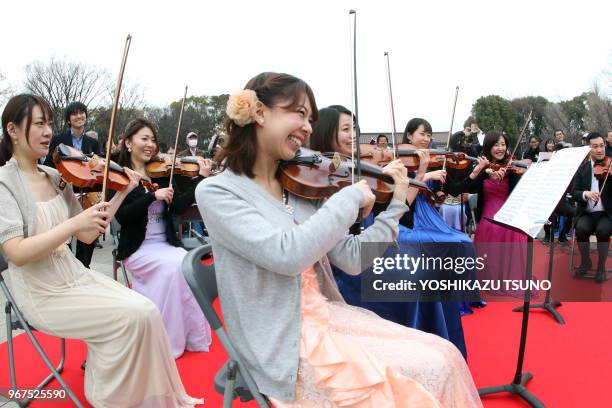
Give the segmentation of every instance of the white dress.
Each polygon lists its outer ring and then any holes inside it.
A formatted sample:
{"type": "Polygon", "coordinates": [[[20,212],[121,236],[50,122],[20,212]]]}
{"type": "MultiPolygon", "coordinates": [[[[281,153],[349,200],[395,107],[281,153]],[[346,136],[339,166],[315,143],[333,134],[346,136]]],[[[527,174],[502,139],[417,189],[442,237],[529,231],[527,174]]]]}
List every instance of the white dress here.
{"type": "MultiPolygon", "coordinates": [[[[61,244],[49,257],[18,267],[10,263],[7,283],[18,305],[31,325],[41,332],[63,337],[84,340],[88,349],[84,388],[87,400],[96,407],[190,407],[203,402],[187,395],[180,379],[159,312],[155,305],[145,297],[121,285],[108,277],[85,268],[70,252],[67,245],[61,244]]],[[[68,207],[60,195],[50,200],[37,203],[35,234],[47,231],[68,218],[68,207]]]]}

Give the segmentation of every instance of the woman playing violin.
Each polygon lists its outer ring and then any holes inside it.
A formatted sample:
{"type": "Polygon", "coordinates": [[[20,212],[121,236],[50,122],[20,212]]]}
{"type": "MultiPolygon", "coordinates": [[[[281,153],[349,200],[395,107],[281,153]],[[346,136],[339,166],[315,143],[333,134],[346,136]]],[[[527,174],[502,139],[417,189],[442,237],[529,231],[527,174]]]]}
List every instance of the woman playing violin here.
{"type": "Polygon", "coordinates": [[[409,187],[404,166],[394,161],[384,171],[395,181],[394,200],[359,237],[347,233],[362,207],[366,216],[376,198],[364,180],[343,188],[324,201],[309,201],[287,192],[278,179],[279,162],[292,159],[309,138],[318,113],[312,91],[305,82],[290,75],[266,72],[251,78],[244,91],[231,95],[228,102],[227,139],[218,161],[224,161],[225,169],[221,174],[201,182],[196,191],[197,202],[208,229],[214,250],[217,281],[226,325],[238,351],[245,360],[260,390],[271,398],[276,407],[299,406],[344,406],[349,401],[362,403],[354,406],[437,407],[441,405],[481,406],[467,367],[457,349],[443,339],[389,322],[363,309],[346,305],[338,291],[330,267],[330,261],[354,276],[362,272],[362,255],[366,263],[381,254],[396,237],[399,217],[407,210],[406,199],[409,187]],[[368,254],[362,253],[361,241],[370,241],[368,254]]]}
{"type": "MultiPolygon", "coordinates": [[[[464,233],[450,227],[430,201],[419,195],[410,212],[400,219],[400,223],[407,228],[404,234],[400,234],[400,243],[404,242],[411,248],[419,243],[426,243],[422,249],[428,256],[475,257],[475,250],[469,237],[464,233]]],[[[454,183],[447,178],[447,172],[443,170],[427,171],[429,157],[428,148],[431,141],[432,128],[427,120],[420,118],[414,118],[406,123],[403,138],[403,143],[411,144],[422,153],[416,178],[427,182],[434,191],[441,191],[454,183]]],[[[423,306],[428,313],[429,326],[438,333],[445,335],[467,356],[460,317],[461,313],[472,313],[472,303],[479,297],[475,295],[473,299],[462,302],[449,302],[423,306]]],[[[464,274],[472,280],[474,272],[473,267],[464,274]]],[[[481,306],[480,302],[474,305],[481,306]]]]}
{"type": "Polygon", "coordinates": [[[202,402],[186,395],[174,362],[159,312],[149,299],[125,287],[108,277],[85,268],[73,255],[66,244],[73,235],[89,244],[106,229],[117,208],[137,185],[138,175],[126,168],[130,184],[109,202],[96,204],[83,212],[70,184],[60,187],[60,175],[55,169],[37,164],[38,160],[47,155],[51,138],[52,111],[47,102],[39,96],[22,94],[10,98],[2,114],[3,137],[0,147],[0,197],[2,210],[0,217],[0,242],[9,266],[6,281],[17,304],[29,322],[40,331],[52,335],[83,340],[88,347],[84,392],[90,404],[97,407],[169,406],[174,407],[191,407],[202,402]]]}
{"type": "MultiPolygon", "coordinates": [[[[181,356],[185,349],[192,351],[208,351],[211,340],[210,328],[184,278],[181,269],[181,264],[186,252],[181,246],[171,216],[183,213],[194,201],[195,182],[188,190],[175,193],[174,185],[169,187],[169,178],[155,178],[161,188],[151,192],[140,185],[128,195],[117,211],[116,218],[121,225],[121,231],[117,252],[118,259],[123,261],[126,268],[133,276],[133,289],[152,300],[160,310],[175,358],[181,356]]],[[[142,177],[146,177],[146,165],[159,153],[155,125],[144,119],[136,119],[128,124],[122,136],[123,141],[118,160],[118,164],[132,169],[142,177]]],[[[210,173],[210,161],[203,161],[200,170],[200,179],[210,173]]]]}
{"type": "MultiPolygon", "coordinates": [[[[506,135],[496,131],[488,131],[483,142],[483,153],[486,159],[480,162],[463,182],[463,186],[457,192],[461,190],[479,194],[475,214],[478,225],[474,238],[474,243],[485,251],[490,250],[485,269],[479,273],[479,279],[520,279],[524,277],[525,266],[519,263],[520,259],[525,260],[526,243],[527,239],[525,235],[514,231],[489,221],[502,206],[521,177],[515,171],[506,171],[510,158],[508,152],[508,140],[506,135]],[[499,243],[508,243],[508,245],[499,245],[499,243]],[[496,171],[492,167],[498,167],[496,171]]],[[[501,291],[501,295],[523,296],[522,292],[509,292],[501,291]]]]}
{"type": "MultiPolygon", "coordinates": [[[[436,334],[451,341],[465,354],[465,346],[458,308],[454,306],[452,315],[444,316],[443,309],[447,307],[437,302],[410,303],[404,302],[362,302],[362,277],[350,275],[344,272],[337,266],[333,265],[334,274],[341,293],[349,304],[369,309],[385,319],[410,327],[436,334]]],[[[351,112],[343,106],[335,105],[319,110],[319,120],[315,122],[310,142],[310,147],[317,150],[333,149],[340,145],[335,140],[350,139],[350,126],[342,126],[351,121],[351,112]]],[[[412,235],[416,236],[416,232],[400,224],[397,242],[403,244],[401,249],[402,253],[406,253],[410,256],[420,256],[423,248],[411,248],[408,244],[412,235]],[[419,253],[412,253],[411,249],[418,249],[419,253]]],[[[384,213],[386,205],[375,204],[373,212],[379,216],[384,213]]],[[[418,205],[419,200],[428,201],[421,198],[415,202],[416,192],[409,194],[408,203],[418,205]]],[[[397,251],[395,247],[390,247],[385,254],[386,257],[394,257],[397,251]]],[[[374,217],[366,219],[365,224],[370,225],[374,217]]],[[[418,151],[420,157],[425,158],[426,152],[418,151]]],[[[445,226],[444,231],[451,234],[451,229],[445,226]]],[[[422,161],[425,169],[429,163],[422,161]]],[[[350,149],[342,153],[350,155],[350,149]]],[[[434,214],[439,218],[437,211],[433,209],[434,214]]]]}

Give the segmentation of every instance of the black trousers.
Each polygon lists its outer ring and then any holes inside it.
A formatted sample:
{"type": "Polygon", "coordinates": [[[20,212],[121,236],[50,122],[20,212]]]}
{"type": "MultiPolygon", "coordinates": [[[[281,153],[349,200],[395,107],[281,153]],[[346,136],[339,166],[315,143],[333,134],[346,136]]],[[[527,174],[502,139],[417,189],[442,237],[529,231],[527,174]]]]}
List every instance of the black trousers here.
{"type": "Polygon", "coordinates": [[[595,234],[598,242],[598,269],[605,268],[605,263],[608,253],[610,242],[610,236],[612,232],[612,218],[604,211],[596,212],[585,212],[577,219],[576,224],[575,231],[582,258],[582,265],[586,265],[590,264],[589,251],[589,239],[590,235],[595,234]]]}
{"type": "Polygon", "coordinates": [[[89,268],[94,250],[95,249],[96,241],[91,244],[87,244],[83,242],[77,240],[76,247],[76,252],[75,257],[80,261],[81,261],[86,268],[89,268]]]}

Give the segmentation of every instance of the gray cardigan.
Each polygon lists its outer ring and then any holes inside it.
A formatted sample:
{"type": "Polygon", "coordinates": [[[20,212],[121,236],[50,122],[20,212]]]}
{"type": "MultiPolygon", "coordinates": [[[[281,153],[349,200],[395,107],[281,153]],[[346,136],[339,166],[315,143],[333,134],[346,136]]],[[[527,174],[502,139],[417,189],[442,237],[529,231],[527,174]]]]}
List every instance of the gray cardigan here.
{"type": "MultiPolygon", "coordinates": [[[[0,167],[0,245],[10,239],[21,236],[27,237],[33,234],[36,215],[36,198],[30,187],[27,176],[22,173],[15,160],[11,159],[4,166],[0,167]]],[[[73,217],[82,211],[81,206],[75,196],[71,184],[60,187],[61,176],[55,169],[42,165],[38,165],[39,170],[44,171],[54,187],[57,193],[63,195],[69,209],[69,216],[73,217]]]]}
{"type": "Polygon", "coordinates": [[[215,258],[216,275],[225,324],[233,343],[249,369],[262,393],[286,401],[294,400],[299,357],[300,337],[300,288],[301,272],[314,264],[322,294],[332,301],[343,301],[336,285],[330,266],[330,262],[350,274],[356,275],[362,272],[361,258],[371,261],[376,256],[380,256],[397,236],[399,218],[409,209],[405,203],[394,200],[384,212],[380,213],[373,224],[358,236],[348,235],[347,231],[356,219],[362,194],[355,187],[346,187],[323,203],[306,200],[289,194],[288,203],[295,210],[293,215],[287,212],[285,206],[246,176],[239,176],[227,170],[219,175],[202,180],[196,189],[196,200],[211,239],[215,258]],[[362,254],[361,241],[377,243],[368,246],[368,254],[362,254]]]}

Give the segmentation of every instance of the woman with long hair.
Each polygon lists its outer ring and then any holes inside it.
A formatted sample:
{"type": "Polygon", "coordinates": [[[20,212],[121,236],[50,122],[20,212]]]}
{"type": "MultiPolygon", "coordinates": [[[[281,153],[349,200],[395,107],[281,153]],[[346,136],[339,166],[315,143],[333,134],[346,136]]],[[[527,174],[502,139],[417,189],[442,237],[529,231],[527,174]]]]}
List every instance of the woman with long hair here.
{"type": "MultiPolygon", "coordinates": [[[[168,177],[156,178],[155,182],[161,187],[153,192],[139,185],[127,196],[117,211],[116,218],[121,225],[117,256],[132,275],[133,289],[152,300],[159,309],[167,331],[175,358],[180,357],[185,350],[194,351],[208,351],[211,340],[210,327],[186,282],[181,269],[182,261],[186,253],[177,235],[172,217],[183,213],[195,202],[194,191],[198,181],[210,173],[211,162],[207,159],[200,159],[200,176],[187,190],[175,192],[175,183],[170,187],[168,177]]],[[[118,163],[132,170],[143,177],[147,175],[146,166],[159,152],[156,128],[152,123],[139,117],[128,124],[122,135],[118,163]]]]}
{"type": "Polygon", "coordinates": [[[38,164],[39,159],[47,155],[51,138],[52,111],[48,103],[41,97],[29,94],[22,94],[10,98],[2,114],[3,139],[0,144],[0,242],[9,266],[6,281],[17,304],[31,325],[43,333],[82,340],[87,344],[87,360],[84,389],[87,400],[95,407],[191,407],[203,401],[187,396],[181,382],[159,312],[151,301],[108,277],[87,268],[74,257],[66,243],[74,236],[86,243],[91,243],[105,230],[118,208],[139,183],[139,174],[125,168],[130,181],[125,190],[116,193],[110,202],[97,204],[84,211],[76,199],[71,184],[64,185],[56,169],[38,164]]]}

